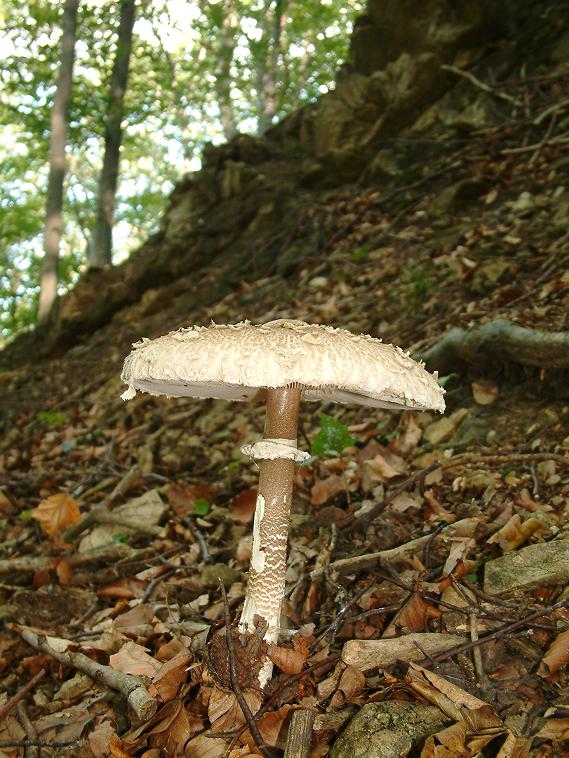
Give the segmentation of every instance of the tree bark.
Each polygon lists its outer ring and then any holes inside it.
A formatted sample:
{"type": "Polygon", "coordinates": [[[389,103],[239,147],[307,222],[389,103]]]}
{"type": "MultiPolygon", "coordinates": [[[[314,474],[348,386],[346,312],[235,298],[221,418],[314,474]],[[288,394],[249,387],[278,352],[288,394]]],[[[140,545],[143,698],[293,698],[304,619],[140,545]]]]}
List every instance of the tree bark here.
{"type": "Polygon", "coordinates": [[[282,53],[282,40],[286,19],[286,0],[275,0],[274,9],[271,13],[272,2],[267,2],[264,33],[267,38],[267,44],[257,63],[256,77],[257,81],[257,96],[259,117],[258,126],[258,133],[263,134],[271,126],[273,118],[278,108],[277,91],[279,57],[282,53]]]}
{"type": "Polygon", "coordinates": [[[88,268],[101,268],[112,263],[112,231],[114,220],[120,156],[120,150],[122,139],[122,123],[124,107],[124,98],[127,84],[131,52],[136,0],[121,0],[116,54],[113,65],[105,131],[105,149],[101,174],[99,182],[96,224],[91,245],[88,254],[88,268]]]}
{"type": "Polygon", "coordinates": [[[216,93],[220,114],[220,118],[225,138],[229,141],[237,134],[236,122],[231,93],[231,85],[232,81],[231,70],[235,45],[235,37],[238,27],[236,11],[232,0],[226,0],[223,4],[223,18],[220,32],[215,74],[215,83],[216,93]]]}
{"type": "Polygon", "coordinates": [[[63,11],[61,51],[61,63],[51,116],[49,171],[46,204],[46,218],[44,236],[44,254],[41,267],[38,318],[39,324],[46,324],[56,299],[59,280],[59,265],[60,247],[63,228],[63,217],[62,213],[64,180],[66,167],[65,152],[70,98],[71,94],[79,0],[66,0],[63,11]]]}
{"type": "Polygon", "coordinates": [[[464,365],[483,367],[493,364],[514,363],[527,366],[550,368],[569,368],[569,332],[549,332],[523,327],[504,319],[497,319],[467,330],[459,327],[454,328],[444,334],[441,339],[430,348],[422,352],[420,357],[424,360],[430,370],[438,370],[440,374],[459,370],[464,365]]]}

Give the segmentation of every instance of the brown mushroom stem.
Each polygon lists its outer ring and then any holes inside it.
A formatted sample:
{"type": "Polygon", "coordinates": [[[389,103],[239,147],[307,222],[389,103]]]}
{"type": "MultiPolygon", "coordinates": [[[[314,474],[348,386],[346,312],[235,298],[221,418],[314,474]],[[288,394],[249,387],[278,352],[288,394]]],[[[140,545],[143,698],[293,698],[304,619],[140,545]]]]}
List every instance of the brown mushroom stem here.
{"type": "MultiPolygon", "coordinates": [[[[272,460],[264,459],[259,461],[260,475],[253,531],[253,543],[249,577],[245,602],[240,622],[241,630],[253,631],[255,614],[261,616],[269,625],[264,639],[271,642],[277,641],[282,600],[284,595],[290,508],[293,488],[294,460],[282,457],[272,460]]],[[[275,388],[267,391],[267,409],[264,434],[264,440],[290,440],[292,446],[296,446],[301,389],[296,387],[275,388]]]]}

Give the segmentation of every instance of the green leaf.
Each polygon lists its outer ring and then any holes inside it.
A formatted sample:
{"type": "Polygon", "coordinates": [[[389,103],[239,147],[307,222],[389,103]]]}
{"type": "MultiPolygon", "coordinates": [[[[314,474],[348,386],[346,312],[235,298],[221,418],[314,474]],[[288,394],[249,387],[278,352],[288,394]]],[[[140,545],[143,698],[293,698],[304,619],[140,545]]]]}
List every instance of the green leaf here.
{"type": "Polygon", "coordinates": [[[124,534],[116,534],[112,536],[112,542],[118,544],[127,543],[129,538],[128,535],[124,534]]]}
{"type": "Polygon", "coordinates": [[[64,414],[54,411],[38,411],[36,415],[37,420],[52,425],[56,425],[60,424],[67,423],[68,419],[64,414]]]}
{"type": "Polygon", "coordinates": [[[193,511],[194,515],[199,516],[206,516],[209,512],[211,508],[211,505],[209,501],[203,498],[197,498],[194,504],[193,511]]]}
{"type": "Polygon", "coordinates": [[[322,412],[319,414],[320,422],[320,430],[312,442],[311,451],[313,456],[322,457],[332,457],[339,454],[345,448],[355,444],[355,439],[349,434],[348,430],[343,424],[333,417],[322,412]]]}

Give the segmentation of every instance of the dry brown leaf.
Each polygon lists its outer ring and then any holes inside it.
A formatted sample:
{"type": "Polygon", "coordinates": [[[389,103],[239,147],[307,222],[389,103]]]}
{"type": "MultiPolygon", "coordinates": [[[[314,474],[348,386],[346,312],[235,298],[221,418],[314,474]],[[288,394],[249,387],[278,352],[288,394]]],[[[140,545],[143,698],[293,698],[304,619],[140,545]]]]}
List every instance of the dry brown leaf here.
{"type": "Polygon", "coordinates": [[[365,686],[365,677],[361,670],[348,664],[346,668],[341,674],[337,689],[330,702],[330,709],[337,709],[350,702],[362,691],[365,686]]]}
{"type": "Polygon", "coordinates": [[[470,551],[474,549],[476,545],[475,540],[471,538],[459,538],[455,539],[451,539],[451,544],[449,554],[445,562],[442,572],[442,576],[446,577],[454,571],[459,563],[466,560],[470,551]]]}
{"type": "Polygon", "coordinates": [[[457,516],[445,509],[436,497],[432,489],[428,489],[424,491],[423,495],[426,502],[429,507],[425,509],[425,517],[429,520],[433,519],[439,521],[443,521],[447,523],[452,523],[457,520],[457,516]]]}
{"type": "Polygon", "coordinates": [[[76,502],[71,496],[66,493],[58,493],[42,500],[37,507],[31,511],[31,516],[41,524],[43,530],[48,537],[56,537],[61,531],[65,527],[79,522],[81,515],[76,502]]]}
{"type": "Polygon", "coordinates": [[[536,736],[543,739],[556,740],[569,740],[569,718],[549,718],[536,736]]]}
{"type": "Polygon", "coordinates": [[[487,540],[488,544],[498,544],[504,554],[511,552],[524,543],[535,533],[542,528],[542,522],[537,517],[531,517],[523,522],[518,514],[514,514],[504,525],[487,540]]]}
{"type": "Polygon", "coordinates": [[[372,459],[365,460],[362,466],[362,483],[364,490],[368,491],[374,487],[376,483],[385,483],[394,478],[406,474],[407,470],[407,465],[404,459],[385,448],[372,459]]]}
{"type": "Polygon", "coordinates": [[[472,392],[474,399],[478,404],[483,406],[492,404],[499,397],[499,389],[495,384],[483,379],[481,379],[476,381],[472,382],[472,392]]]}
{"type": "Polygon", "coordinates": [[[471,754],[465,744],[466,734],[466,727],[462,722],[458,722],[430,736],[426,741],[420,754],[420,758],[467,758],[471,754]]]}
{"type": "Polygon", "coordinates": [[[463,690],[434,672],[424,669],[415,663],[411,663],[406,676],[407,683],[419,694],[429,702],[437,706],[452,719],[456,721],[464,722],[469,732],[484,732],[485,735],[498,734],[502,731],[502,721],[488,704],[463,690]]]}
{"type": "Polygon", "coordinates": [[[104,721],[96,726],[88,735],[89,746],[93,754],[94,758],[107,758],[110,756],[117,756],[117,758],[126,758],[132,754],[122,750],[122,743],[115,731],[112,725],[109,721],[104,721]]]}
{"type": "Polygon", "coordinates": [[[539,667],[538,674],[545,678],[558,671],[563,666],[569,663],[569,630],[560,633],[551,644],[544,656],[539,667]]]}
{"type": "MultiPolygon", "coordinates": [[[[209,700],[208,707],[208,715],[211,725],[212,731],[217,732],[229,731],[235,729],[244,724],[244,717],[241,709],[233,692],[214,687],[209,700]]],[[[257,692],[250,690],[244,690],[243,693],[245,699],[248,704],[252,714],[255,714],[259,709],[262,702],[262,696],[257,692]]]]}
{"type": "Polygon", "coordinates": [[[153,747],[161,748],[161,754],[165,754],[169,756],[183,756],[185,746],[192,735],[192,730],[188,714],[180,700],[175,701],[176,707],[172,715],[169,714],[162,722],[157,724],[149,734],[149,744],[153,747]]]}
{"type": "Polygon", "coordinates": [[[255,512],[257,496],[257,489],[247,489],[242,491],[236,496],[232,500],[229,510],[229,514],[231,519],[239,523],[245,524],[251,521],[255,512]]]}
{"type": "Polygon", "coordinates": [[[325,479],[321,479],[315,482],[311,489],[310,497],[312,505],[321,505],[346,490],[346,483],[344,477],[340,475],[332,475],[325,479]]]}
{"type": "Polygon", "coordinates": [[[301,672],[307,657],[307,652],[301,652],[288,648],[280,647],[274,644],[270,644],[268,651],[268,656],[284,673],[294,675],[301,672]]]}
{"type": "Polygon", "coordinates": [[[529,758],[530,752],[531,740],[524,737],[514,735],[513,733],[509,733],[496,758],[529,758]]]}
{"type": "MultiPolygon", "coordinates": [[[[279,708],[278,710],[266,713],[259,719],[258,724],[259,730],[266,745],[276,747],[278,742],[283,723],[294,706],[286,704],[279,708]]],[[[253,749],[254,744],[250,737],[250,733],[247,732],[244,740],[253,749]]]]}
{"type": "Polygon", "coordinates": [[[145,648],[131,641],[129,641],[116,653],[109,657],[109,663],[111,667],[121,672],[133,675],[145,675],[151,677],[155,676],[166,664],[162,664],[149,655],[145,648]]]}
{"type": "Polygon", "coordinates": [[[422,429],[417,421],[417,412],[409,411],[404,414],[404,419],[405,427],[403,435],[395,442],[396,448],[403,454],[408,454],[414,451],[422,437],[422,429]]]}
{"type": "Polygon", "coordinates": [[[188,742],[185,749],[185,758],[223,758],[227,751],[227,742],[220,738],[216,738],[208,737],[203,734],[196,736],[188,742]]]}
{"type": "Polygon", "coordinates": [[[62,558],[56,560],[55,570],[60,583],[64,586],[68,586],[70,583],[73,574],[73,570],[70,562],[67,557],[63,556],[62,558]]]}
{"type": "Polygon", "coordinates": [[[191,653],[187,650],[180,653],[162,665],[162,666],[154,676],[153,681],[148,690],[152,696],[157,697],[164,702],[172,699],[177,695],[180,688],[185,682],[187,678],[187,669],[189,664],[193,657],[191,653]]]}
{"type": "Polygon", "coordinates": [[[426,627],[427,621],[431,618],[438,618],[442,615],[439,609],[425,600],[417,593],[413,593],[394,617],[382,635],[384,638],[395,637],[399,634],[400,629],[413,632],[422,632],[426,627]]]}

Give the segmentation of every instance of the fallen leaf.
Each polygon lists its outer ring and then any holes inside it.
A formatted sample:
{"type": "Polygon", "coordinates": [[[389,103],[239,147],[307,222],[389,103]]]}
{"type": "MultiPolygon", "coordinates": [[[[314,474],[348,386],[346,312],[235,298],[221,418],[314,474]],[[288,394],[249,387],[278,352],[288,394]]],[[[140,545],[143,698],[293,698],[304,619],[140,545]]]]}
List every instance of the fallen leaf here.
{"type": "Polygon", "coordinates": [[[280,647],[274,644],[270,644],[268,651],[268,656],[284,673],[292,675],[300,673],[307,658],[307,654],[288,648],[280,647]]]}
{"type": "Polygon", "coordinates": [[[545,724],[537,734],[536,736],[543,739],[558,740],[565,740],[569,739],[569,718],[553,718],[547,720],[545,724]]]}
{"type": "Polygon", "coordinates": [[[569,663],[569,630],[560,633],[551,644],[544,656],[539,667],[538,674],[545,678],[559,670],[563,666],[569,663]]]}
{"type": "Polygon", "coordinates": [[[517,736],[510,732],[497,755],[496,758],[529,758],[530,752],[531,740],[521,736],[517,736]]]}
{"type": "Polygon", "coordinates": [[[523,522],[518,514],[514,514],[504,525],[487,540],[488,544],[498,544],[504,554],[514,551],[518,547],[523,544],[536,532],[542,528],[542,522],[536,517],[531,517],[523,522]]]}
{"type": "Polygon", "coordinates": [[[396,637],[401,629],[412,632],[422,632],[426,627],[427,623],[430,618],[439,618],[441,614],[440,610],[433,605],[422,598],[418,592],[414,592],[397,613],[383,634],[383,638],[396,637]]]}
{"type": "Polygon", "coordinates": [[[81,515],[76,502],[71,496],[66,493],[58,493],[42,500],[37,507],[31,511],[31,516],[35,519],[40,522],[43,530],[48,537],[55,537],[65,527],[79,522],[81,515]]]}
{"type": "Polygon", "coordinates": [[[178,693],[181,687],[186,681],[188,674],[188,666],[193,657],[189,651],[183,651],[162,665],[155,675],[149,689],[150,694],[157,697],[164,702],[173,699],[178,693]]]}
{"type": "Polygon", "coordinates": [[[466,734],[466,727],[462,722],[458,722],[430,736],[425,742],[419,758],[461,758],[469,753],[465,744],[466,734]],[[439,750],[439,746],[442,746],[446,752],[439,750]]]}
{"type": "Polygon", "coordinates": [[[55,570],[60,583],[65,586],[69,586],[73,572],[71,564],[67,557],[63,556],[62,558],[56,560],[55,570]]]}
{"type": "Polygon", "coordinates": [[[321,505],[346,490],[346,485],[344,477],[339,475],[333,475],[325,479],[321,479],[316,482],[311,489],[310,495],[311,503],[315,505],[321,505]]]}
{"type": "Polygon", "coordinates": [[[227,752],[227,743],[224,739],[208,737],[203,734],[200,734],[192,739],[186,744],[185,751],[185,758],[223,758],[227,752]]]}
{"type": "Polygon", "coordinates": [[[121,672],[133,675],[144,675],[152,677],[166,664],[162,664],[149,655],[145,648],[131,641],[129,641],[116,653],[109,657],[109,663],[111,667],[121,672]]]}
{"type": "Polygon", "coordinates": [[[481,379],[476,381],[472,382],[472,393],[475,401],[480,405],[486,406],[492,404],[499,397],[499,389],[495,384],[483,379],[481,379]]]}
{"type": "Polygon", "coordinates": [[[348,665],[341,675],[339,680],[337,689],[330,702],[330,709],[337,709],[350,702],[364,689],[366,681],[365,677],[361,670],[354,666],[348,665]]]}
{"type": "Polygon", "coordinates": [[[88,735],[89,746],[93,754],[94,758],[106,758],[109,756],[116,756],[121,758],[129,756],[131,754],[122,750],[122,744],[112,725],[109,721],[104,721],[96,726],[88,735]]]}
{"type": "Polygon", "coordinates": [[[391,479],[405,474],[407,470],[407,466],[404,459],[385,448],[381,453],[377,454],[374,458],[364,461],[362,468],[362,482],[364,490],[369,491],[376,483],[386,483],[391,479]]]}

